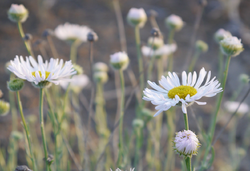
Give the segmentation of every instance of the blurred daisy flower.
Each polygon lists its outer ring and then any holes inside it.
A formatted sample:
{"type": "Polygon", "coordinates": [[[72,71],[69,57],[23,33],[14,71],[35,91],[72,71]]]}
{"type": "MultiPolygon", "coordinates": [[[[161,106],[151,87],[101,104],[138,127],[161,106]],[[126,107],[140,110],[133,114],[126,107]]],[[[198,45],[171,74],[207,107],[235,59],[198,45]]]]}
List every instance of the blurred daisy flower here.
{"type": "Polygon", "coordinates": [[[87,42],[87,39],[88,33],[92,31],[88,26],[74,24],[66,23],[65,24],[57,26],[54,32],[56,37],[59,39],[70,42],[71,43],[77,40],[79,40],[81,42],[87,42]]]}
{"type": "Polygon", "coordinates": [[[154,82],[148,81],[148,83],[154,90],[146,88],[144,91],[144,95],[143,100],[149,101],[153,104],[156,105],[155,109],[159,111],[153,116],[156,116],[162,112],[167,110],[174,106],[179,105],[177,106],[182,106],[183,113],[187,113],[187,107],[195,102],[200,105],[205,105],[207,102],[202,102],[196,101],[204,97],[213,97],[218,93],[222,91],[219,81],[214,78],[210,80],[211,75],[211,71],[207,72],[203,67],[200,71],[198,79],[196,72],[191,73],[187,74],[184,70],[182,73],[182,85],[176,73],[174,71],[173,73],[169,72],[167,77],[162,76],[162,78],[159,82],[160,86],[159,86],[154,82]],[[203,85],[202,84],[206,76],[207,74],[207,78],[203,85]]]}
{"type": "Polygon", "coordinates": [[[140,28],[144,27],[145,24],[147,20],[147,16],[146,13],[143,8],[131,8],[128,13],[127,16],[128,23],[132,26],[139,26],[140,28]]]}
{"type": "Polygon", "coordinates": [[[184,25],[184,23],[181,17],[180,17],[176,15],[173,14],[171,15],[165,19],[165,22],[167,26],[169,29],[173,29],[173,30],[177,31],[181,30],[184,25]]]}
{"type": "Polygon", "coordinates": [[[232,101],[227,101],[224,103],[224,107],[227,111],[232,113],[235,112],[239,105],[241,106],[239,107],[239,108],[237,112],[237,113],[241,114],[245,114],[245,113],[249,112],[249,107],[246,103],[242,103],[241,105],[240,104],[240,102],[232,101]]]}
{"type": "Polygon", "coordinates": [[[240,54],[244,49],[242,43],[241,44],[241,39],[239,39],[236,37],[228,37],[226,38],[221,41],[220,42],[220,46],[221,50],[225,55],[234,57],[240,54]]]}
{"type": "Polygon", "coordinates": [[[73,91],[74,89],[74,92],[78,93],[85,87],[89,84],[89,80],[88,76],[84,74],[79,74],[81,75],[74,75],[71,79],[67,80],[61,80],[59,83],[61,87],[65,90],[66,90],[70,82],[70,86],[73,91]]]}
{"type": "Polygon", "coordinates": [[[11,21],[16,22],[25,22],[28,16],[28,11],[21,3],[20,5],[16,4],[12,4],[9,10],[8,11],[8,16],[11,21]]]}
{"type": "Polygon", "coordinates": [[[36,62],[34,58],[30,56],[31,57],[26,57],[26,62],[21,55],[19,58],[17,55],[14,61],[10,61],[11,64],[8,66],[8,70],[12,72],[18,77],[33,83],[33,85],[39,87],[37,88],[42,88],[50,83],[59,84],[59,80],[65,79],[72,75],[76,74],[76,72],[73,67],[71,61],[66,61],[64,64],[63,60],[55,59],[51,58],[49,62],[46,60],[44,63],[42,58],[39,54],[38,57],[38,62],[36,62]]]}
{"type": "Polygon", "coordinates": [[[217,43],[218,43],[222,40],[228,37],[232,37],[232,36],[230,32],[223,29],[219,29],[214,35],[214,37],[217,43]]]}
{"type": "Polygon", "coordinates": [[[115,53],[111,55],[110,56],[110,62],[113,68],[117,70],[125,70],[127,67],[129,63],[129,58],[126,52],[119,52],[115,53]]]}
{"type": "Polygon", "coordinates": [[[153,57],[155,56],[157,58],[161,58],[161,56],[167,56],[173,53],[177,50],[177,45],[175,44],[166,44],[162,46],[156,50],[155,50],[148,46],[142,46],[141,50],[143,55],[147,57],[153,57]]]}

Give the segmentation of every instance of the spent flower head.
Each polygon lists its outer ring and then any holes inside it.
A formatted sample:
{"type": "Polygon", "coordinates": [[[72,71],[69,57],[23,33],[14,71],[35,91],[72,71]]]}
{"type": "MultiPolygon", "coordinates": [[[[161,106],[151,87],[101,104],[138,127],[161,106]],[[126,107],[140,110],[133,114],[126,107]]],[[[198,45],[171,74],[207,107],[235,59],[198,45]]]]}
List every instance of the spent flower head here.
{"type": "Polygon", "coordinates": [[[161,58],[163,56],[167,56],[173,53],[177,50],[177,46],[174,42],[173,44],[166,44],[162,46],[156,50],[155,50],[150,47],[146,46],[142,46],[141,50],[143,55],[147,57],[152,57],[161,58]]]}
{"type": "Polygon", "coordinates": [[[168,17],[167,17],[165,21],[167,26],[170,30],[172,29],[176,31],[177,31],[181,30],[184,25],[184,23],[181,17],[180,17],[176,15],[173,14],[171,15],[168,17]]]}
{"type": "Polygon", "coordinates": [[[174,143],[174,150],[181,156],[188,157],[192,157],[192,155],[196,155],[197,153],[197,149],[199,148],[200,144],[198,139],[195,133],[194,133],[190,130],[183,130],[185,131],[180,131],[177,133],[173,143],[174,143]]]}
{"type": "Polygon", "coordinates": [[[199,105],[204,105],[207,103],[198,101],[203,97],[212,97],[221,92],[222,88],[221,89],[219,81],[214,78],[210,80],[211,76],[211,71],[207,72],[203,67],[200,71],[198,79],[196,72],[191,73],[191,72],[187,74],[184,70],[182,73],[182,85],[176,73],[174,71],[173,73],[169,72],[167,77],[163,76],[159,82],[160,86],[155,83],[148,80],[148,84],[156,90],[146,88],[144,91],[144,95],[143,100],[149,101],[153,104],[156,105],[155,109],[158,110],[154,116],[156,116],[162,112],[166,111],[172,107],[177,105],[182,107],[183,113],[187,113],[187,107],[195,102],[199,105]],[[207,80],[204,82],[204,80],[207,74],[207,80]],[[203,82],[205,83],[202,85],[203,82]]]}
{"type": "Polygon", "coordinates": [[[145,24],[147,20],[147,16],[143,8],[131,8],[128,13],[127,16],[127,20],[130,25],[136,27],[134,26],[139,26],[140,28],[144,27],[145,24]]]}
{"type": "Polygon", "coordinates": [[[9,10],[8,11],[8,18],[13,22],[25,22],[28,16],[28,11],[21,3],[20,5],[16,4],[12,4],[9,10]]]}
{"type": "Polygon", "coordinates": [[[221,41],[220,42],[220,46],[221,50],[225,55],[229,56],[234,57],[240,54],[244,49],[240,39],[239,39],[236,37],[228,37],[226,38],[221,41]]]}
{"type": "Polygon", "coordinates": [[[110,62],[113,68],[117,70],[125,70],[127,67],[129,63],[129,58],[126,52],[119,52],[115,53],[111,55],[110,56],[110,62]]]}
{"type": "Polygon", "coordinates": [[[220,41],[226,38],[231,37],[232,37],[231,33],[230,32],[223,29],[219,29],[214,35],[214,38],[217,43],[220,43],[220,41]]]}

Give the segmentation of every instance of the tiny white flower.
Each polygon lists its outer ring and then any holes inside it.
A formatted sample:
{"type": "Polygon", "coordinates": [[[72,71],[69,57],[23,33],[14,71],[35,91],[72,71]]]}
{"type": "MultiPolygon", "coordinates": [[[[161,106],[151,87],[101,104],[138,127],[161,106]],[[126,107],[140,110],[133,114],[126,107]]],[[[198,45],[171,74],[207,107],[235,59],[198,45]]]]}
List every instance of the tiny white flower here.
{"type": "Polygon", "coordinates": [[[225,55],[234,57],[238,55],[244,50],[243,46],[241,42],[241,39],[239,39],[236,37],[228,37],[226,38],[221,41],[220,42],[220,46],[222,51],[225,55]]]}
{"type": "Polygon", "coordinates": [[[138,26],[137,25],[141,28],[144,27],[145,24],[147,20],[147,16],[143,8],[131,8],[128,13],[127,18],[128,21],[130,25],[134,26],[138,26]]]}
{"type": "MultiPolygon", "coordinates": [[[[226,101],[224,104],[224,106],[227,111],[232,113],[235,112],[238,107],[240,103],[241,102],[231,101],[226,101]]],[[[246,103],[242,103],[239,108],[237,112],[239,114],[244,114],[248,112],[249,112],[249,107],[246,103]]]]}
{"type": "Polygon", "coordinates": [[[223,29],[219,29],[215,34],[214,37],[217,43],[218,43],[222,40],[228,37],[232,37],[231,33],[230,32],[223,29]]]}
{"type": "Polygon", "coordinates": [[[119,69],[123,70],[126,69],[129,63],[129,58],[127,54],[125,53],[127,52],[116,52],[118,53],[114,53],[113,55],[110,55],[110,62],[114,69],[121,70],[119,69]]]}
{"type": "Polygon", "coordinates": [[[147,57],[153,57],[155,56],[157,58],[161,58],[163,56],[167,56],[173,53],[177,50],[177,45],[175,44],[168,44],[164,45],[158,49],[156,50],[155,50],[150,47],[146,46],[142,46],[141,51],[142,49],[142,54],[147,57]]]}
{"type": "Polygon", "coordinates": [[[197,154],[197,149],[199,148],[200,144],[198,139],[196,135],[190,130],[185,130],[183,131],[179,131],[176,135],[175,139],[174,140],[174,150],[181,156],[190,157],[197,154]]]}
{"type": "Polygon", "coordinates": [[[71,42],[71,43],[77,40],[81,41],[82,42],[86,42],[87,40],[88,33],[92,31],[88,26],[74,24],[66,23],[65,24],[57,26],[54,32],[56,37],[59,39],[71,42]]]}
{"type": "Polygon", "coordinates": [[[180,17],[176,15],[173,14],[171,15],[170,16],[166,18],[166,24],[168,28],[169,26],[169,29],[175,29],[173,30],[177,31],[181,30],[184,24],[184,23],[181,17],[180,17]]]}
{"type": "Polygon", "coordinates": [[[31,57],[26,57],[26,62],[21,55],[19,58],[17,55],[14,61],[10,61],[11,64],[8,66],[8,70],[9,70],[15,74],[16,76],[20,78],[28,81],[34,83],[33,85],[38,87],[43,88],[43,85],[51,83],[58,84],[60,80],[65,79],[72,75],[76,74],[76,72],[73,67],[71,61],[66,61],[64,64],[63,60],[55,59],[51,58],[49,62],[46,60],[44,63],[42,58],[39,54],[38,57],[38,62],[36,62],[34,58],[30,56],[31,57]]]}
{"type": "Polygon", "coordinates": [[[74,75],[70,80],[70,78],[63,80],[59,81],[60,86],[64,89],[65,89],[65,91],[70,83],[70,87],[74,90],[78,90],[76,91],[78,92],[88,85],[89,81],[89,80],[88,76],[84,74],[79,74],[81,75],[74,75]]]}
{"type": "Polygon", "coordinates": [[[102,62],[99,62],[95,63],[93,67],[95,72],[100,72],[98,71],[104,72],[108,72],[108,68],[109,69],[107,65],[108,64],[106,64],[102,62]]]}
{"type": "Polygon", "coordinates": [[[9,10],[8,11],[8,16],[11,21],[16,22],[25,22],[28,16],[28,11],[21,3],[20,5],[16,4],[12,4],[9,10]]]}
{"type": "Polygon", "coordinates": [[[203,97],[213,97],[218,93],[222,91],[219,81],[214,78],[210,80],[211,75],[211,71],[208,72],[208,75],[203,67],[200,71],[198,79],[196,72],[191,73],[187,74],[184,70],[182,73],[182,85],[176,73],[174,71],[173,73],[169,72],[167,77],[162,76],[162,78],[159,82],[160,86],[153,82],[149,81],[148,80],[148,84],[156,90],[149,89],[147,88],[143,91],[145,96],[144,95],[143,100],[150,101],[154,105],[156,105],[155,109],[158,110],[154,116],[156,116],[162,112],[167,110],[174,106],[178,105],[182,106],[183,113],[187,113],[187,107],[195,102],[199,105],[205,105],[207,102],[198,102],[203,97]],[[205,83],[204,80],[207,74],[207,78],[205,83]],[[203,81],[205,84],[202,85],[203,81]]]}

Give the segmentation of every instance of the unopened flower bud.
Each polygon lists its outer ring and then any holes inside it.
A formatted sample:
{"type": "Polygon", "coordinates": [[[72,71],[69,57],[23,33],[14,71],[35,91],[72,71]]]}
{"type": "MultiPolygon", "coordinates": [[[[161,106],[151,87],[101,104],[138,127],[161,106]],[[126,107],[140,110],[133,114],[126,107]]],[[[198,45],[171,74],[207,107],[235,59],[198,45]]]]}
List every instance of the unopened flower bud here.
{"type": "Polygon", "coordinates": [[[232,37],[231,33],[223,29],[220,29],[214,34],[214,38],[217,43],[220,43],[220,41],[228,37],[232,37]]]}
{"type": "Polygon", "coordinates": [[[23,134],[21,132],[17,131],[12,131],[11,133],[11,137],[17,141],[21,140],[22,138],[23,140],[23,134]]]}
{"type": "Polygon", "coordinates": [[[198,149],[200,145],[199,141],[197,137],[192,131],[188,130],[183,130],[185,131],[180,131],[177,133],[173,143],[174,143],[174,150],[181,156],[188,157],[192,157],[192,155],[196,155],[197,153],[197,149],[198,149]]]}
{"type": "Polygon", "coordinates": [[[164,44],[164,42],[162,38],[160,37],[150,37],[148,40],[148,45],[154,49],[155,50],[156,50],[163,46],[164,44]]]}
{"type": "Polygon", "coordinates": [[[77,73],[75,74],[78,75],[84,74],[82,73],[84,72],[83,69],[80,65],[74,64],[73,64],[73,67],[77,73]]]}
{"type": "Polygon", "coordinates": [[[151,31],[151,36],[156,37],[161,37],[162,36],[160,30],[157,28],[153,28],[151,31]]]}
{"type": "Polygon", "coordinates": [[[51,154],[49,154],[47,160],[48,164],[51,165],[52,164],[54,160],[54,156],[51,154]]]}
{"type": "Polygon", "coordinates": [[[0,100],[0,116],[4,116],[7,115],[10,109],[10,104],[9,103],[2,100],[0,100]]]}
{"type": "Polygon", "coordinates": [[[89,42],[96,42],[98,39],[98,37],[96,33],[92,31],[88,33],[87,38],[89,42]]]}
{"type": "Polygon", "coordinates": [[[32,35],[27,33],[27,35],[26,33],[23,39],[25,40],[23,41],[30,41],[32,39],[32,35]]]}
{"type": "Polygon", "coordinates": [[[47,29],[43,32],[42,36],[44,37],[53,36],[54,34],[53,30],[49,29],[47,29]]]}
{"type": "Polygon", "coordinates": [[[18,78],[14,78],[16,79],[13,79],[8,82],[7,81],[7,86],[10,91],[15,91],[13,92],[18,91],[19,91],[23,88],[24,84],[24,80],[18,78]]]}
{"type": "Polygon", "coordinates": [[[9,10],[8,11],[8,18],[13,22],[25,22],[28,16],[28,10],[21,4],[22,5],[12,4],[9,10]]]}
{"type": "Polygon", "coordinates": [[[94,76],[93,80],[94,78],[95,82],[104,84],[105,83],[108,81],[108,77],[107,72],[103,72],[99,71],[100,72],[94,72],[93,78],[94,76]]]}
{"type": "Polygon", "coordinates": [[[126,53],[124,52],[118,52],[110,56],[110,62],[113,68],[117,70],[125,70],[127,67],[129,63],[129,59],[126,53]]]}
{"type": "Polygon", "coordinates": [[[240,54],[244,49],[240,39],[239,39],[236,37],[228,37],[224,39],[220,42],[220,47],[222,52],[226,55],[229,56],[234,57],[240,54]]]}
{"type": "Polygon", "coordinates": [[[167,17],[165,21],[167,26],[170,30],[175,29],[173,30],[177,31],[181,30],[184,24],[183,20],[178,16],[173,14],[171,15],[168,17],[167,17]]]}
{"type": "Polygon", "coordinates": [[[17,166],[15,170],[16,171],[33,171],[27,167],[28,166],[22,165],[21,166],[17,166]]]}
{"type": "Polygon", "coordinates": [[[208,48],[208,47],[207,43],[203,42],[205,41],[199,40],[197,41],[196,42],[196,46],[195,46],[197,51],[201,52],[199,53],[203,53],[207,52],[208,48]]]}
{"type": "Polygon", "coordinates": [[[248,84],[250,80],[248,75],[246,74],[241,74],[239,78],[242,83],[244,84],[248,84]]]}
{"type": "Polygon", "coordinates": [[[131,8],[128,13],[127,18],[128,23],[132,26],[135,27],[135,26],[139,26],[140,28],[144,27],[145,24],[147,20],[147,16],[143,8],[138,9],[136,8],[131,8]]]}
{"type": "Polygon", "coordinates": [[[132,124],[134,128],[141,128],[145,125],[144,124],[143,120],[139,119],[134,119],[132,124]]]}
{"type": "Polygon", "coordinates": [[[37,116],[33,115],[30,115],[27,117],[28,123],[33,124],[35,124],[37,121],[37,116]]]}
{"type": "Polygon", "coordinates": [[[93,68],[94,72],[108,72],[108,67],[105,63],[101,62],[98,62],[94,64],[93,68]]]}

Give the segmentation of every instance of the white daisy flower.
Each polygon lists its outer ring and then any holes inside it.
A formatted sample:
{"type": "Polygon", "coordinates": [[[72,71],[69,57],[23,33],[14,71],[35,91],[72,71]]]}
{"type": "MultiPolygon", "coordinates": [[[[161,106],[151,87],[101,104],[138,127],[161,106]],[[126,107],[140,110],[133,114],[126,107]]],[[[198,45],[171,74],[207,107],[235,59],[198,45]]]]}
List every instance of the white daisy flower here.
{"type": "Polygon", "coordinates": [[[44,83],[50,83],[59,84],[59,81],[68,77],[72,75],[76,74],[76,72],[73,67],[71,61],[66,61],[64,64],[63,60],[55,59],[51,58],[49,62],[46,60],[44,63],[42,58],[39,54],[38,57],[38,62],[36,62],[32,56],[28,57],[26,57],[26,62],[21,55],[19,58],[17,55],[14,61],[10,60],[10,64],[7,69],[14,73],[16,76],[20,78],[28,81],[33,83],[38,86],[39,86],[44,83]]]}
{"type": "Polygon", "coordinates": [[[186,130],[182,131],[179,131],[176,135],[176,136],[174,140],[174,149],[179,155],[187,157],[191,157],[193,155],[197,154],[197,150],[199,146],[200,146],[199,141],[195,133],[194,133],[190,130],[186,130]]]}
{"type": "MultiPolygon", "coordinates": [[[[232,113],[235,112],[235,111],[238,107],[240,103],[241,102],[231,101],[226,101],[224,104],[224,106],[227,111],[232,113]]],[[[245,114],[245,113],[249,112],[249,107],[246,103],[242,103],[239,108],[237,112],[237,113],[241,114],[245,114]]]]}
{"type": "Polygon", "coordinates": [[[215,33],[214,37],[217,43],[218,43],[222,40],[228,37],[232,37],[232,34],[228,31],[225,30],[221,28],[222,29],[220,29],[215,33]]]}
{"type": "Polygon", "coordinates": [[[156,50],[154,50],[150,47],[146,46],[142,46],[141,50],[143,55],[147,57],[151,57],[155,56],[156,58],[160,58],[162,56],[167,56],[173,53],[177,50],[177,45],[175,44],[166,44],[164,45],[158,49],[156,50]]]}
{"type": "Polygon", "coordinates": [[[88,26],[86,26],[82,25],[82,26],[75,24],[65,23],[65,24],[57,26],[54,32],[56,37],[59,39],[64,40],[71,41],[80,40],[81,42],[85,42],[87,41],[87,37],[88,33],[92,31],[88,26]]]}
{"type": "Polygon", "coordinates": [[[169,72],[167,77],[162,76],[162,78],[158,83],[162,86],[158,86],[155,82],[148,81],[148,83],[154,90],[146,88],[144,91],[145,97],[144,95],[143,100],[149,101],[153,104],[156,105],[155,109],[159,111],[153,116],[156,116],[162,112],[167,110],[171,108],[172,106],[181,105],[183,113],[187,113],[187,107],[195,102],[200,105],[205,105],[207,102],[202,102],[196,101],[204,97],[213,97],[218,93],[222,91],[219,81],[214,78],[210,80],[211,74],[211,70],[207,73],[203,67],[200,71],[198,79],[196,72],[191,73],[187,74],[184,70],[182,73],[182,85],[176,73],[174,71],[173,73],[169,72]],[[203,85],[202,84],[206,75],[207,75],[207,79],[203,85]]]}

